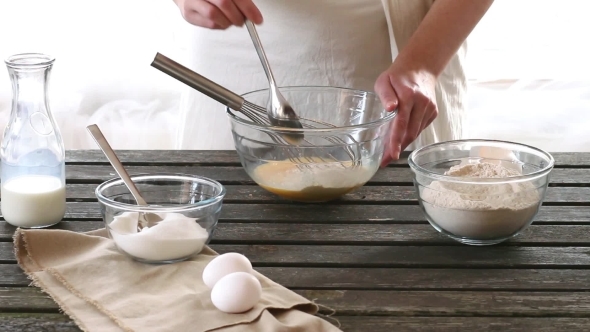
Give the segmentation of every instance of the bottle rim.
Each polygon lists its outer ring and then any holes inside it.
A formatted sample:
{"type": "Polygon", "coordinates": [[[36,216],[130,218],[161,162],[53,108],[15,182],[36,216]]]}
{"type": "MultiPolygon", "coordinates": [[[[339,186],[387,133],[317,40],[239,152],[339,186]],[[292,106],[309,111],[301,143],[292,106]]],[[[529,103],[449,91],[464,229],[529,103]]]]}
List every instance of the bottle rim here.
{"type": "Polygon", "coordinates": [[[53,56],[41,53],[20,53],[8,57],[5,61],[6,65],[11,68],[31,69],[35,69],[48,67],[52,65],[55,60],[53,56]]]}

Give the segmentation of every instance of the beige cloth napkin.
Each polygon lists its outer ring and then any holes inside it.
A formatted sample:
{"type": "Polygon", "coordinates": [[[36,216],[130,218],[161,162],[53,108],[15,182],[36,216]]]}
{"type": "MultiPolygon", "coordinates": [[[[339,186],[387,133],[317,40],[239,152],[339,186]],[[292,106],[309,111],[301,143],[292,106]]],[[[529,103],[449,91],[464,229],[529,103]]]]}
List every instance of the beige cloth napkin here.
{"type": "Polygon", "coordinates": [[[72,318],[82,330],[107,332],[114,331],[225,331],[229,332],[244,331],[268,332],[289,331],[341,331],[327,321],[314,315],[319,310],[317,305],[256,272],[263,288],[262,300],[251,310],[242,314],[226,314],[216,309],[211,303],[209,290],[200,279],[204,268],[217,254],[206,246],[202,253],[189,260],[173,264],[151,265],[135,262],[117,250],[112,240],[107,237],[104,230],[82,233],[60,230],[29,230],[17,229],[14,238],[15,253],[19,264],[33,282],[56,301],[63,311],[72,318]]]}

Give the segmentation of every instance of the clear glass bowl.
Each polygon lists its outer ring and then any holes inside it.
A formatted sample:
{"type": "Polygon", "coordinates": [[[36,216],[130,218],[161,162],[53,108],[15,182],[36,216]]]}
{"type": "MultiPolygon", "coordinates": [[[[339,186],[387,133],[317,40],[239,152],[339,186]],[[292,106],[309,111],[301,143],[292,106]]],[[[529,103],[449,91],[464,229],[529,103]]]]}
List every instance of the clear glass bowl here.
{"type": "MultiPolygon", "coordinates": [[[[243,167],[252,180],[265,189],[286,199],[303,202],[322,202],[336,199],[362,186],[373,177],[380,165],[391,121],[397,113],[385,111],[375,93],[334,87],[282,87],[281,91],[302,120],[305,129],[293,129],[258,124],[253,122],[241,113],[227,109],[231,124],[235,146],[243,167]],[[281,139],[281,134],[291,134],[295,130],[300,130],[306,139],[299,145],[292,145],[281,139]]],[[[269,91],[265,89],[248,93],[242,96],[252,104],[269,107],[269,91]]]]}
{"type": "Polygon", "coordinates": [[[541,205],[549,182],[549,175],[554,165],[554,159],[550,154],[537,148],[517,143],[503,141],[471,139],[451,141],[433,144],[416,150],[409,155],[409,164],[414,174],[414,182],[420,205],[431,225],[438,231],[464,244],[477,245],[490,245],[502,242],[520,233],[531,224],[541,205]],[[511,171],[486,178],[444,175],[453,166],[479,163],[498,164],[511,171]]]}
{"type": "Polygon", "coordinates": [[[120,251],[138,261],[149,263],[170,263],[184,260],[198,253],[209,243],[217,224],[226,190],[218,181],[198,176],[177,174],[155,174],[130,176],[148,205],[139,207],[121,179],[112,179],[101,184],[96,188],[95,193],[99,202],[103,219],[110,238],[114,240],[117,247],[120,251]],[[138,232],[138,223],[139,213],[156,213],[164,220],[138,232]]]}

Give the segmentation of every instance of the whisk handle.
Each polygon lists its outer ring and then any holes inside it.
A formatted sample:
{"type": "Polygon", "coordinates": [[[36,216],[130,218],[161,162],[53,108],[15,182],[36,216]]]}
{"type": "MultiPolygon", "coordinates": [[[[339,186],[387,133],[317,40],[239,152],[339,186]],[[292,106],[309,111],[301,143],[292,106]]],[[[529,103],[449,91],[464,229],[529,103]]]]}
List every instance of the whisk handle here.
{"type": "Polygon", "coordinates": [[[197,90],[215,100],[237,111],[241,109],[244,102],[244,98],[219,85],[186,67],[159,53],[157,53],[151,65],[153,67],[176,79],[197,90]]]}

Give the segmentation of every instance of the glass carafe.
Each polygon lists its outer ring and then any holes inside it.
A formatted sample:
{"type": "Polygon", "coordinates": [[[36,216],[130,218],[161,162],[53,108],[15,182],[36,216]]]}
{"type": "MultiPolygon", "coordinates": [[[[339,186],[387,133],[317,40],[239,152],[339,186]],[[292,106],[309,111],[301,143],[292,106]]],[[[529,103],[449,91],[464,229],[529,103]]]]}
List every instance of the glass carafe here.
{"type": "Polygon", "coordinates": [[[61,221],[65,215],[66,205],[65,180],[65,151],[62,138],[49,107],[47,95],[48,82],[54,61],[53,57],[43,54],[28,53],[14,55],[5,60],[12,84],[13,94],[11,113],[5,129],[0,149],[1,167],[1,209],[4,219],[12,225],[25,228],[39,228],[51,226],[61,221]]]}

